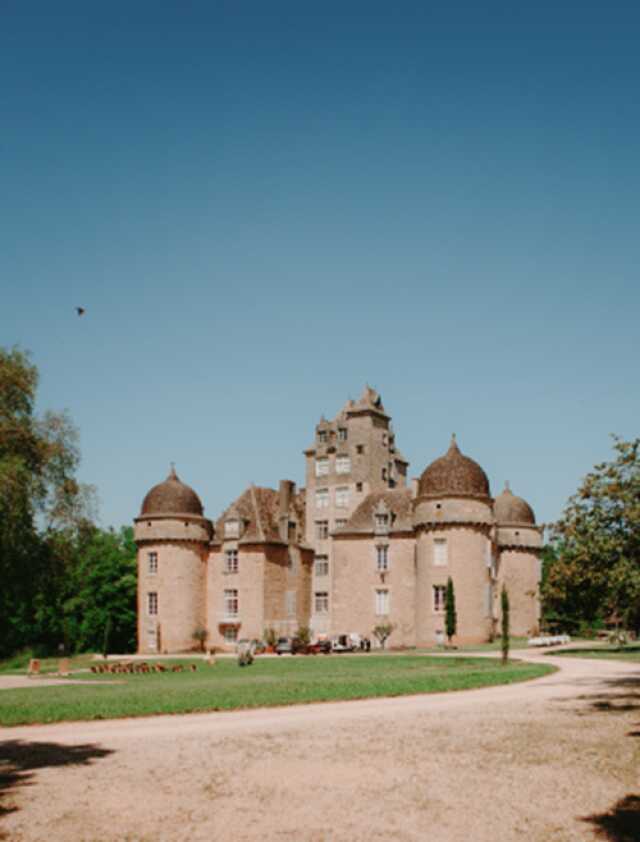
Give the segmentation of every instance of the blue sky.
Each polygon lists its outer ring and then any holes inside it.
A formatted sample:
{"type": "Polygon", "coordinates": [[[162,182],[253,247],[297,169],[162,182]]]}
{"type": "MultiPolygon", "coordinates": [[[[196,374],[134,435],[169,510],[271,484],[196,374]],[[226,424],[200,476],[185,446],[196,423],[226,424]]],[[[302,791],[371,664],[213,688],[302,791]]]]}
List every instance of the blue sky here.
{"type": "Polygon", "coordinates": [[[283,476],[303,482],[303,455],[321,413],[331,417],[368,382],[381,392],[413,476],[444,451],[454,430],[462,450],[483,465],[497,494],[506,480],[532,504],[541,522],[556,519],[584,473],[611,454],[609,433],[638,436],[639,164],[640,5],[630,2],[302,2],[28,3],[4,2],[0,32],[0,343],[30,349],[41,373],[39,408],[67,408],[81,432],[81,478],[98,486],[102,523],[118,525],[133,518],[147,489],[165,477],[171,460],[213,517],[251,482],[275,486],[283,476]]]}

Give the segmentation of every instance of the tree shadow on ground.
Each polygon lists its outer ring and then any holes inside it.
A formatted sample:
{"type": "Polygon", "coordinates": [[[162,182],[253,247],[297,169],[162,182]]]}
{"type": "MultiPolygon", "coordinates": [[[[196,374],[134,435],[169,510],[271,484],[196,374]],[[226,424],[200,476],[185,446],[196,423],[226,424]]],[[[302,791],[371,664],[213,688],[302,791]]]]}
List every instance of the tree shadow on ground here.
{"type": "MultiPolygon", "coordinates": [[[[32,785],[34,781],[34,771],[42,768],[73,765],[88,765],[95,759],[107,757],[113,750],[101,748],[94,744],[75,745],[63,745],[54,743],[14,740],[0,743],[0,820],[9,813],[15,812],[18,808],[7,803],[7,798],[19,788],[32,785]]],[[[0,839],[6,838],[0,829],[0,839]]]]}
{"type": "Polygon", "coordinates": [[[586,817],[581,820],[593,825],[597,837],[608,842],[640,842],[640,796],[634,795],[628,795],[621,799],[606,813],[586,817]]]}

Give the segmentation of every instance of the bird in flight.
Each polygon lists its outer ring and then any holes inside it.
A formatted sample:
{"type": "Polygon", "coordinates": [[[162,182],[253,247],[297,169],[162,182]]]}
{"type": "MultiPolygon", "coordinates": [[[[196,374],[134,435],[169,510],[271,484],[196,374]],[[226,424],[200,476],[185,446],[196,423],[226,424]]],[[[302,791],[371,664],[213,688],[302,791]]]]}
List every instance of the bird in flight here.
{"type": "Polygon", "coordinates": [[[85,308],[81,307],[77,307],[75,308],[78,315],[79,316],[83,316],[85,313],[85,308]]]}

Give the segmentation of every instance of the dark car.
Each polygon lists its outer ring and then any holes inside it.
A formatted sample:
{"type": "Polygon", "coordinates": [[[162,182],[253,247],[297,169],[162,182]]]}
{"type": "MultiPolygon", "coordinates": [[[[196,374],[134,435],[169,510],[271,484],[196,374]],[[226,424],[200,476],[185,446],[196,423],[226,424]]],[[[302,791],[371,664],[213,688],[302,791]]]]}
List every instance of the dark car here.
{"type": "Polygon", "coordinates": [[[331,645],[331,641],[327,639],[328,640],[320,640],[310,644],[307,650],[309,654],[331,654],[332,649],[331,645]]]}
{"type": "Polygon", "coordinates": [[[276,643],[275,649],[276,655],[289,654],[293,654],[293,642],[292,638],[286,637],[279,637],[276,643]]]}

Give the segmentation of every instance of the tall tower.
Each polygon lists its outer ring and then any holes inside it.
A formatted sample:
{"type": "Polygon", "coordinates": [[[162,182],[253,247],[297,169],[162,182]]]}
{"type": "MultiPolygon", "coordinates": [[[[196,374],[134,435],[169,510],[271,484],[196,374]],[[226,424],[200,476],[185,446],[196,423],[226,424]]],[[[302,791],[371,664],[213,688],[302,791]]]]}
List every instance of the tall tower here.
{"type": "Polygon", "coordinates": [[[348,518],[370,492],[405,486],[408,463],[396,447],[390,416],[386,414],[380,395],[367,385],[358,401],[349,400],[332,422],[322,418],[316,427],[314,443],[304,452],[306,459],[306,543],[314,548],[315,558],[312,582],[311,626],[315,633],[327,633],[330,625],[332,579],[332,531],[345,525],[348,518]]]}
{"type": "Polygon", "coordinates": [[[144,498],[139,516],[134,519],[134,535],[138,551],[138,651],[142,653],[186,651],[194,647],[193,633],[196,629],[205,627],[206,571],[209,543],[212,536],[212,523],[203,516],[203,505],[194,490],[181,482],[172,467],[170,474],[164,482],[153,487],[144,498]]]}
{"type": "Polygon", "coordinates": [[[494,623],[493,602],[494,585],[493,546],[494,518],[488,478],[480,465],[460,452],[454,435],[447,453],[430,464],[420,477],[417,496],[413,503],[413,517],[416,534],[416,641],[418,645],[431,645],[444,639],[445,623],[444,597],[448,578],[453,579],[458,617],[458,641],[484,641],[491,635],[494,623]]]}

